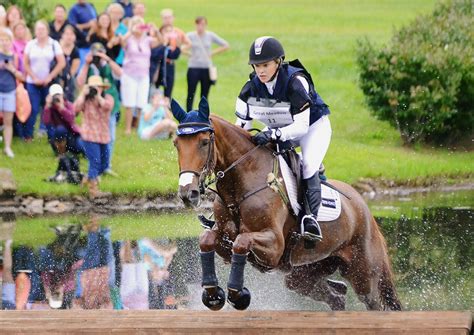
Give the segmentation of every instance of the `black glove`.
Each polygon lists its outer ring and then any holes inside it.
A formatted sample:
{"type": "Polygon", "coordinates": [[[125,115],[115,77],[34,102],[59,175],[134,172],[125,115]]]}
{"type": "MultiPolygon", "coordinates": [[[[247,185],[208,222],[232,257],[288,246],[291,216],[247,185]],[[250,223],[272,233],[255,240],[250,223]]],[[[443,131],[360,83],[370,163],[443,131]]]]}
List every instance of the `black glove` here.
{"type": "Polygon", "coordinates": [[[264,145],[266,144],[272,140],[272,130],[265,130],[267,131],[263,131],[257,134],[252,137],[252,142],[258,145],[264,145]]]}

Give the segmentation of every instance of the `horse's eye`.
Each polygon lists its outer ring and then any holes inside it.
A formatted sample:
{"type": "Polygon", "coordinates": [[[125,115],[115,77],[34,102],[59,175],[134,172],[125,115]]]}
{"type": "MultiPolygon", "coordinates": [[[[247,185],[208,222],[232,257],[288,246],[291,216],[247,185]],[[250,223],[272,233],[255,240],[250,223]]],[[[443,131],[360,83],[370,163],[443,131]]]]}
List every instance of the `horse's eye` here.
{"type": "Polygon", "coordinates": [[[209,139],[203,139],[200,144],[201,144],[201,147],[205,147],[209,145],[210,142],[209,139]]]}

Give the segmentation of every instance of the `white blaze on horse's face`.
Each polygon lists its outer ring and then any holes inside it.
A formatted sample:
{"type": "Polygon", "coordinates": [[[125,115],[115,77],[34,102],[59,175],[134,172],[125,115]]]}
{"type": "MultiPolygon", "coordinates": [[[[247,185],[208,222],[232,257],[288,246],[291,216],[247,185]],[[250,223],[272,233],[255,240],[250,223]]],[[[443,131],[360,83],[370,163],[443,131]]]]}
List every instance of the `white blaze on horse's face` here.
{"type": "Polygon", "coordinates": [[[180,187],[184,187],[192,183],[194,176],[194,174],[189,172],[188,172],[181,174],[181,175],[179,179],[179,185],[180,187]]]}

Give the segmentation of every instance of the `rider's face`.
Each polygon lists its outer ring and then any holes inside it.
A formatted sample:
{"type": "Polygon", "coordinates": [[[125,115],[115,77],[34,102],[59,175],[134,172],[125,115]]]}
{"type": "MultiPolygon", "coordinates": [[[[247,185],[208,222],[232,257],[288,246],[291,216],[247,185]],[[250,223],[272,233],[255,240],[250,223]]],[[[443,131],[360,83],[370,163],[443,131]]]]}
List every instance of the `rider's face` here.
{"type": "Polygon", "coordinates": [[[255,64],[254,67],[256,73],[260,81],[263,83],[270,81],[270,80],[278,69],[278,62],[274,60],[265,63],[255,64]]]}

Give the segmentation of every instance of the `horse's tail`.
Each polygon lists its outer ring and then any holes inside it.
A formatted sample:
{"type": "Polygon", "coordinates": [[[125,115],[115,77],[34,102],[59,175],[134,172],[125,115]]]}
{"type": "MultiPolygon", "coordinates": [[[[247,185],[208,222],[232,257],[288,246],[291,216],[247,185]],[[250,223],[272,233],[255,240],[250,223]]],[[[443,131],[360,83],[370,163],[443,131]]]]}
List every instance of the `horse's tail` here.
{"type": "MultiPolygon", "coordinates": [[[[382,234],[379,229],[379,233],[382,239],[383,247],[384,251],[382,266],[382,271],[379,283],[379,289],[381,301],[385,309],[396,311],[401,311],[402,307],[401,303],[398,298],[394,283],[392,270],[391,267],[387,248],[385,240],[382,234]]],[[[376,226],[378,230],[378,226],[374,219],[375,226],[376,226]]]]}

